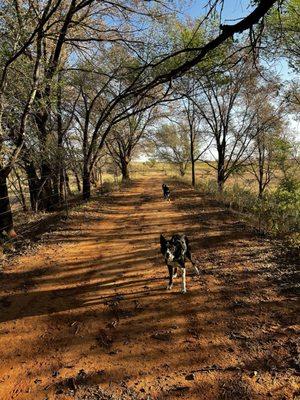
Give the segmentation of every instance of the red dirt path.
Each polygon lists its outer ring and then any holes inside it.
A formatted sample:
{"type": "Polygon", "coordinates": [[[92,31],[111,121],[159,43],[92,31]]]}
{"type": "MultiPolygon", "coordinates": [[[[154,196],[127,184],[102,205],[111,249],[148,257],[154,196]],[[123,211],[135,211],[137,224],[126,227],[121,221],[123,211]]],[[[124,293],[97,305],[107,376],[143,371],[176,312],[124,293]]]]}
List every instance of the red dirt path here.
{"type": "Polygon", "coordinates": [[[0,400],[47,400],[146,399],[171,399],[175,398],[213,400],[299,399],[299,367],[297,305],[295,293],[281,291],[284,284],[279,279],[283,266],[274,256],[273,245],[270,241],[256,237],[245,224],[214,202],[179,184],[172,188],[173,201],[169,204],[161,199],[162,176],[154,175],[136,182],[130,187],[105,199],[95,200],[71,213],[71,218],[55,232],[46,236],[34,254],[20,256],[2,273],[0,300],[0,400]],[[180,278],[176,280],[172,291],[166,291],[167,271],[159,251],[159,235],[162,231],[167,234],[182,232],[188,235],[201,270],[200,278],[193,276],[192,267],[187,269],[187,295],[180,294],[180,278]]]}

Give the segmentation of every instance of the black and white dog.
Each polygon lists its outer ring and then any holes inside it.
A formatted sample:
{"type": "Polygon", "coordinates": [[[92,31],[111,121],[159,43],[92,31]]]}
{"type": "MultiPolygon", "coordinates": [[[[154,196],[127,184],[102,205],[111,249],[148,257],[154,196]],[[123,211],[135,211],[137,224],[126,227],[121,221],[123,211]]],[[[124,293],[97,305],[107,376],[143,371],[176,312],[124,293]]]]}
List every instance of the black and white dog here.
{"type": "Polygon", "coordinates": [[[170,191],[169,187],[165,184],[162,184],[163,196],[165,200],[171,201],[170,198],[170,191]]]}
{"type": "Polygon", "coordinates": [[[160,237],[161,253],[163,254],[169,273],[169,282],[167,288],[169,291],[173,285],[173,278],[177,278],[177,268],[179,267],[181,271],[182,275],[182,293],[186,293],[186,274],[185,263],[187,258],[191,262],[197,274],[199,275],[199,271],[192,259],[189,243],[187,236],[183,235],[176,234],[172,236],[170,240],[167,240],[161,233],[160,237]]]}

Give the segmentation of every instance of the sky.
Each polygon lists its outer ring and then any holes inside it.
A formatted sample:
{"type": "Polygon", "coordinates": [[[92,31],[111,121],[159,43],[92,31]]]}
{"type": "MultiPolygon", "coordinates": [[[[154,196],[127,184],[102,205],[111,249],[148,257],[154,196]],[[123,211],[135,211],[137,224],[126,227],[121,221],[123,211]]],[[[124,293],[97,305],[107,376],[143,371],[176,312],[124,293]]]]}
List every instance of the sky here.
{"type": "MultiPolygon", "coordinates": [[[[237,22],[244,17],[250,13],[253,7],[249,7],[250,1],[244,0],[224,0],[224,6],[222,12],[222,24],[233,24],[237,22]]],[[[185,6],[184,13],[188,16],[195,18],[205,14],[208,10],[207,6],[208,0],[191,0],[189,5],[185,6]]],[[[275,67],[276,72],[281,75],[281,76],[285,81],[294,77],[293,73],[290,70],[286,61],[282,59],[272,65],[273,69],[275,67]]]]}
{"type": "MultiPolygon", "coordinates": [[[[249,8],[247,6],[248,1],[236,0],[224,0],[224,7],[222,15],[222,23],[232,24],[238,21],[236,20],[242,18],[246,15],[252,10],[249,8]]],[[[207,9],[208,8],[204,6],[209,2],[206,0],[192,0],[190,7],[186,7],[186,13],[193,17],[197,17],[206,13],[207,9]]]]}

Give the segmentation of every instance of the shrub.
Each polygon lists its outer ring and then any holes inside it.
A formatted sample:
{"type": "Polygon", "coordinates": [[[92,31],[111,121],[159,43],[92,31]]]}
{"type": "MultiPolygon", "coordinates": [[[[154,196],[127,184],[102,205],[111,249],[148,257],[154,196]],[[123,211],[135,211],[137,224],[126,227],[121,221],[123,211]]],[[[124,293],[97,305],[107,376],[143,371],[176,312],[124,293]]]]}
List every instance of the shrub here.
{"type": "Polygon", "coordinates": [[[114,182],[110,181],[104,181],[101,188],[99,188],[99,192],[103,194],[109,193],[113,191],[114,189],[114,182]]]}
{"type": "Polygon", "coordinates": [[[285,178],[279,185],[275,192],[267,196],[265,201],[268,201],[270,204],[270,219],[272,223],[271,228],[275,233],[299,232],[300,228],[300,184],[295,179],[289,178],[290,179],[285,178]]]}
{"type": "Polygon", "coordinates": [[[285,180],[280,183],[276,191],[266,194],[261,200],[250,190],[235,184],[231,187],[225,188],[223,192],[219,193],[215,180],[206,181],[197,186],[198,189],[212,196],[217,200],[229,207],[240,212],[250,214],[252,220],[254,219],[260,232],[268,232],[275,235],[298,232],[300,231],[300,184],[294,179],[290,178],[285,180]]]}

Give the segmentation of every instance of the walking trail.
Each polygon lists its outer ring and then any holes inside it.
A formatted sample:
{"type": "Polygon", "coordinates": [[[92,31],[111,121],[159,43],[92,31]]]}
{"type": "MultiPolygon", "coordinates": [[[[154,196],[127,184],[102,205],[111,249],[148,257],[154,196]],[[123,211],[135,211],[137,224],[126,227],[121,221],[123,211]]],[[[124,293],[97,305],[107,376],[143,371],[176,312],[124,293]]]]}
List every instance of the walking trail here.
{"type": "Polygon", "coordinates": [[[45,236],[36,249],[15,259],[4,271],[1,277],[0,310],[0,400],[22,399],[26,400],[163,399],[237,400],[250,399],[299,399],[299,354],[297,344],[298,333],[296,296],[292,290],[283,290],[287,282],[283,273],[289,266],[275,258],[272,241],[256,237],[246,225],[217,203],[202,196],[183,184],[171,183],[172,202],[164,202],[161,195],[162,176],[155,174],[134,182],[130,187],[106,197],[97,199],[71,212],[70,219],[61,223],[55,231],[45,236]],[[168,236],[174,233],[185,233],[190,239],[192,250],[201,271],[200,277],[195,276],[191,265],[187,265],[187,295],[180,294],[181,279],[177,277],[172,291],[166,291],[167,269],[160,253],[159,236],[162,231],[168,236]]]}

